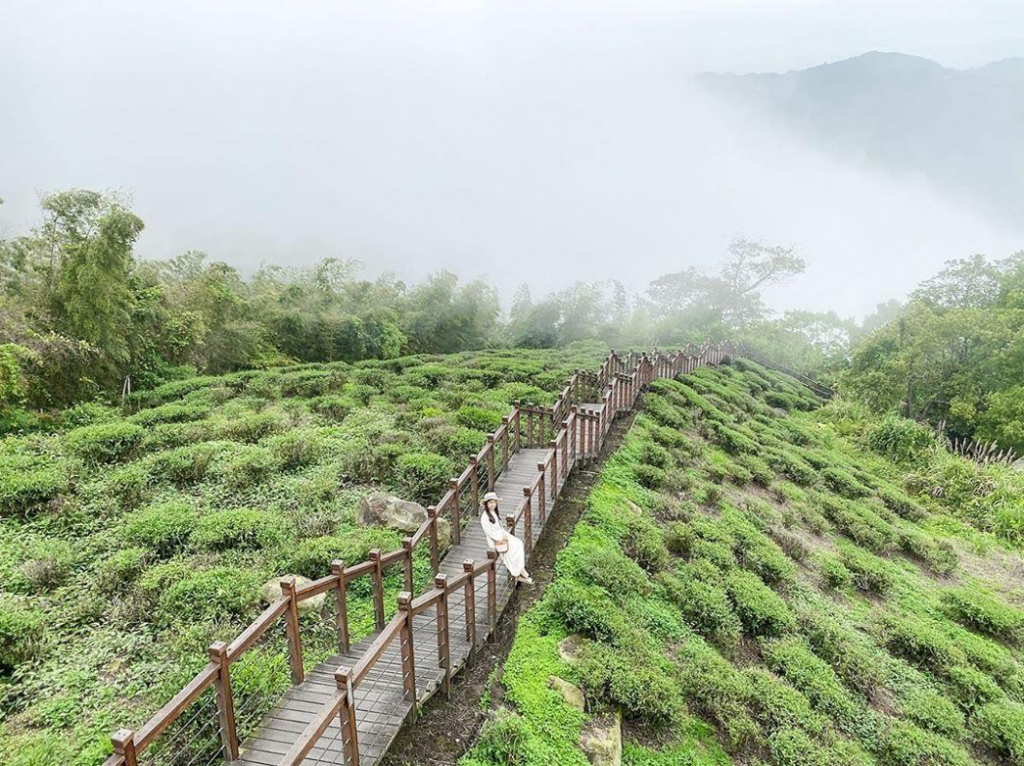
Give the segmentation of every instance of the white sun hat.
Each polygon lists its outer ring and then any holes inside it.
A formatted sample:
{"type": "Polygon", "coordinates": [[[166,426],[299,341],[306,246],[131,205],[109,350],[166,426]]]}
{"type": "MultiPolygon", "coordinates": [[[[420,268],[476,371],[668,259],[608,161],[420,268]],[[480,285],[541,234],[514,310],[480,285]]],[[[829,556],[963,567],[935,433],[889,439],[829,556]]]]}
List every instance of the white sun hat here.
{"type": "Polygon", "coordinates": [[[483,503],[493,500],[498,501],[499,499],[498,495],[492,491],[485,494],[482,499],[483,503]]]}

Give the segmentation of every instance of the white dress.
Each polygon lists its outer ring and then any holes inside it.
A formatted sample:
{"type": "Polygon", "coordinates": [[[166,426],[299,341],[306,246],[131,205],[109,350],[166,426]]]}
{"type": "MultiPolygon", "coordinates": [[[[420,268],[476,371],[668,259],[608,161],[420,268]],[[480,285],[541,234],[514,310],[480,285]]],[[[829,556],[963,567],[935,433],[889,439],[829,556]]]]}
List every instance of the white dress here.
{"type": "Polygon", "coordinates": [[[491,522],[486,511],[482,511],[480,517],[481,524],[490,548],[495,549],[496,543],[506,538],[508,542],[508,549],[504,552],[499,554],[502,562],[514,578],[525,574],[525,554],[523,542],[511,534],[502,526],[500,514],[496,512],[497,521],[491,522]]]}

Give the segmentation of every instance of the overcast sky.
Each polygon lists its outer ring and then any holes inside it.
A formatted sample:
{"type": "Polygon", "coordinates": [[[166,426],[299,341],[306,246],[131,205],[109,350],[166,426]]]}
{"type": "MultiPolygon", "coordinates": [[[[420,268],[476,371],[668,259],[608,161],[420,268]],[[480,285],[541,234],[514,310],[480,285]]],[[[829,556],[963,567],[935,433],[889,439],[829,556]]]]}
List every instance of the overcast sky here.
{"type": "Polygon", "coordinates": [[[881,300],[905,292],[948,259],[979,251],[1000,257],[1024,245],[1024,234],[940,196],[920,181],[893,178],[816,153],[776,126],[754,125],[692,89],[685,76],[696,71],[786,71],[877,50],[902,51],[961,69],[1024,53],[1024,4],[1018,0],[777,0],[408,2],[337,0],[306,2],[0,0],[0,199],[0,237],[20,233],[35,222],[37,193],[75,187],[127,190],[148,227],[137,249],[142,257],[167,257],[192,247],[251,272],[263,260],[299,265],[328,256],[359,258],[371,276],[387,268],[413,280],[441,267],[488,278],[510,296],[518,282],[529,281],[537,293],[581,279],[618,278],[637,290],[662,273],[717,262],[735,235],[795,246],[809,262],[808,274],[772,294],[772,303],[863,314],[881,300]]]}

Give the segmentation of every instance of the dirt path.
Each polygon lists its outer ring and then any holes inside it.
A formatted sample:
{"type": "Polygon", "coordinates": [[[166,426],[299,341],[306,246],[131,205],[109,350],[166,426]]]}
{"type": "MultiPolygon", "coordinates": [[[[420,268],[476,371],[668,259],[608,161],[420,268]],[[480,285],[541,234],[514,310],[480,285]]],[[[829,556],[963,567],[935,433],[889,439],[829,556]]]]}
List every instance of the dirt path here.
{"type": "Polygon", "coordinates": [[[514,639],[518,617],[540,598],[551,579],[556,555],[563,548],[585,508],[586,499],[597,479],[600,468],[606,458],[617,450],[634,419],[639,406],[639,400],[636,408],[621,417],[613,424],[597,461],[590,466],[575,471],[560,495],[545,528],[544,535],[534,548],[529,569],[536,584],[519,587],[500,618],[494,642],[482,646],[473,665],[460,674],[453,685],[450,700],[439,694],[427,702],[414,726],[405,726],[380,762],[381,766],[453,766],[471,746],[489,710],[499,704],[502,698],[501,671],[514,639]],[[490,691],[490,705],[485,709],[481,704],[481,698],[490,691]]]}

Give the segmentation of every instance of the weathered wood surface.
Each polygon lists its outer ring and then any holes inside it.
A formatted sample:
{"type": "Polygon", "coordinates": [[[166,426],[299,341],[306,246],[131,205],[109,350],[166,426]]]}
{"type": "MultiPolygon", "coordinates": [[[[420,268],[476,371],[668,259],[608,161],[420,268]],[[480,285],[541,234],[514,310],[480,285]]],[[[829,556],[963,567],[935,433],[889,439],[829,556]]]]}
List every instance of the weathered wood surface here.
{"type": "MultiPolygon", "coordinates": [[[[356,665],[378,634],[372,634],[352,646],[347,653],[335,655],[308,673],[304,682],[291,688],[262,722],[256,733],[243,742],[238,763],[247,766],[275,766],[324,705],[330,704],[336,692],[334,672],[339,667],[356,665]]],[[[354,693],[361,766],[372,766],[386,750],[411,711],[411,703],[402,697],[402,665],[398,639],[392,642],[354,693]]],[[[413,618],[418,705],[441,689],[445,674],[438,662],[436,607],[431,607],[413,618]]],[[[502,515],[522,502],[524,488],[537,481],[537,464],[545,459],[548,449],[523,449],[510,458],[509,468],[498,477],[495,486],[502,515]]],[[[464,561],[470,559],[480,563],[486,560],[488,545],[479,523],[473,518],[463,532],[461,544],[448,550],[438,570],[451,580],[463,573],[464,561]]],[[[464,667],[470,655],[470,644],[466,637],[464,588],[459,588],[448,596],[450,651],[453,675],[464,667]]],[[[335,718],[303,764],[344,764],[341,747],[339,722],[335,718]]],[[[475,584],[476,645],[483,644],[489,634],[486,577],[480,576],[475,584]]],[[[513,588],[504,566],[498,566],[497,595],[499,614],[511,597],[513,588]]],[[[538,517],[533,519],[533,537],[536,542],[545,527],[538,517]]]]}

